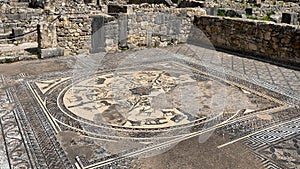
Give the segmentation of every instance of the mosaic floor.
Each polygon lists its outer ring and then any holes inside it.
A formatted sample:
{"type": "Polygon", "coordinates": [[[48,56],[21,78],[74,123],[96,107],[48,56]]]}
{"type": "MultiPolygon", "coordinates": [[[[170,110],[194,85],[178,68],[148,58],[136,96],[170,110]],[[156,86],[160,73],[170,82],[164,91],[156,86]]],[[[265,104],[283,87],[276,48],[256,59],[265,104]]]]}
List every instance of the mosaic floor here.
{"type": "MultiPolygon", "coordinates": [[[[254,66],[254,72],[250,74],[252,68],[244,64],[245,58],[241,64],[233,65],[241,61],[239,57],[232,61],[229,67],[225,60],[232,55],[192,46],[183,45],[177,47],[161,49],[147,49],[140,51],[101,55],[79,56],[71,65],[69,70],[56,72],[47,72],[35,75],[27,73],[21,73],[17,75],[2,75],[0,79],[1,88],[0,93],[0,118],[3,143],[0,148],[1,156],[0,160],[4,168],[118,168],[130,168],[132,159],[143,157],[150,157],[167,151],[179,142],[198,136],[200,142],[204,142],[213,134],[224,137],[226,141],[219,145],[218,150],[239,142],[254,154],[264,168],[300,168],[300,140],[299,83],[299,72],[281,67],[280,72],[290,72],[293,76],[283,76],[289,79],[288,86],[274,83],[279,76],[267,76],[272,82],[263,78],[268,71],[259,72],[260,67],[254,66]],[[197,53],[205,54],[198,57],[197,53]]],[[[278,66],[268,65],[268,70],[278,66]]],[[[255,64],[264,64],[256,60],[255,64]]]]}

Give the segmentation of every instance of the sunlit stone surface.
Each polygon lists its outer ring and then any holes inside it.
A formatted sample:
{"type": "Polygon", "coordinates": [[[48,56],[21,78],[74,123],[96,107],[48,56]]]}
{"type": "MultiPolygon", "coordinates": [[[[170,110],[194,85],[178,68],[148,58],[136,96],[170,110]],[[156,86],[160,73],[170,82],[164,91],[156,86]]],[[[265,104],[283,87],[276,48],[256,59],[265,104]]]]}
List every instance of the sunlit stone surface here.
{"type": "MultiPolygon", "coordinates": [[[[27,68],[29,73],[25,74],[21,73],[14,76],[8,75],[1,76],[1,82],[5,85],[1,91],[1,132],[4,140],[2,155],[6,151],[11,152],[7,158],[1,158],[5,167],[16,166],[39,168],[55,167],[64,168],[91,168],[122,167],[126,168],[151,166],[159,168],[152,160],[157,161],[162,165],[166,165],[162,159],[166,159],[175,166],[185,163],[180,156],[189,157],[191,169],[203,159],[211,159],[218,155],[230,165],[253,166],[259,166],[263,162],[265,166],[274,165],[283,165],[292,167],[297,165],[298,156],[299,114],[299,97],[296,84],[299,72],[244,58],[235,58],[230,62],[232,55],[227,55],[223,53],[214,53],[206,49],[193,46],[183,45],[178,47],[162,49],[146,49],[139,52],[135,56],[131,53],[111,54],[106,55],[77,57],[75,62],[62,58],[47,60],[42,64],[33,62],[27,68]],[[284,86],[286,81],[275,80],[283,78],[278,74],[273,74],[278,70],[284,72],[290,77],[288,84],[294,90],[287,90],[284,86]],[[201,61],[195,60],[195,52],[194,48],[200,53],[204,53],[201,61]],[[269,75],[261,66],[254,66],[250,64],[238,64],[243,62],[252,63],[256,65],[262,65],[271,71],[269,75]],[[61,64],[61,67],[49,66],[52,62],[61,64]],[[249,158],[237,160],[241,153],[249,158]],[[211,57],[220,62],[210,62],[211,57]],[[73,69],[67,69],[71,64],[73,69]],[[40,73],[36,70],[45,71],[40,73]],[[144,64],[138,63],[142,60],[144,64]]],[[[212,163],[203,163],[207,168],[212,167],[212,163]]],[[[215,161],[219,166],[222,161],[215,161]]]]}

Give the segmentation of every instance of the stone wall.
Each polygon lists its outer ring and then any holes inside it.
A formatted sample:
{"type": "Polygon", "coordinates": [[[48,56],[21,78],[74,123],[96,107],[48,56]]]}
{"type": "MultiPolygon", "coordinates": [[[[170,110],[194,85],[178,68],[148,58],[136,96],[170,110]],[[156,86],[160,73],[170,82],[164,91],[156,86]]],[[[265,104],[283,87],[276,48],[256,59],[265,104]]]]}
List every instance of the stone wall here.
{"type": "Polygon", "coordinates": [[[228,50],[235,51],[240,53],[249,54],[252,56],[269,59],[273,61],[284,63],[291,64],[299,66],[300,62],[300,29],[296,26],[263,21],[249,20],[245,19],[210,16],[202,16],[197,18],[196,16],[194,24],[204,32],[214,46],[228,50]]]}
{"type": "Polygon", "coordinates": [[[129,48],[133,48],[141,46],[150,46],[154,47],[161,46],[167,46],[167,44],[178,43],[182,43],[186,42],[188,36],[194,19],[194,15],[200,16],[205,14],[205,11],[199,8],[186,8],[182,9],[181,8],[177,9],[170,9],[158,11],[158,10],[143,11],[139,11],[134,14],[128,14],[128,37],[127,42],[129,48]]]}
{"type": "MultiPolygon", "coordinates": [[[[103,31],[102,35],[106,35],[104,39],[103,38],[105,51],[115,51],[121,49],[134,49],[146,47],[158,47],[165,46],[173,44],[182,43],[186,42],[190,29],[193,24],[193,20],[195,15],[200,16],[205,15],[205,11],[200,8],[183,8],[185,9],[177,8],[155,8],[139,9],[133,6],[130,11],[130,12],[117,15],[108,19],[110,17],[102,15],[97,17],[103,17],[105,22],[102,29],[100,28],[93,28],[99,31],[103,31]]],[[[94,46],[95,49],[92,49],[95,53],[99,47],[94,46]]],[[[99,35],[99,39],[101,33],[97,32],[99,35]]],[[[97,31],[92,31],[95,33],[97,31]]]]}
{"type": "Polygon", "coordinates": [[[162,5],[154,5],[143,7],[138,6],[140,5],[130,5],[125,9],[127,9],[126,13],[112,14],[101,14],[95,15],[88,10],[78,13],[70,10],[70,13],[63,15],[56,24],[57,40],[58,46],[65,49],[65,55],[72,55],[91,52],[110,51],[110,52],[127,49],[134,49],[146,47],[157,47],[186,42],[190,29],[193,24],[194,15],[205,15],[205,11],[200,8],[170,8],[162,7],[162,5]]]}
{"type": "Polygon", "coordinates": [[[258,17],[262,17],[267,15],[266,14],[272,11],[273,11],[280,14],[280,16],[282,12],[295,12],[299,13],[300,11],[299,4],[297,3],[287,2],[283,3],[283,1],[270,1],[256,2],[258,3],[252,2],[247,2],[246,0],[242,3],[241,1],[223,0],[218,0],[212,5],[218,8],[227,8],[232,9],[238,11],[242,10],[244,11],[245,9],[250,7],[253,8],[253,12],[254,16],[258,17]]]}
{"type": "MultiPolygon", "coordinates": [[[[282,14],[285,13],[297,13],[299,17],[298,22],[299,20],[300,22],[300,10],[299,3],[287,2],[281,1],[267,0],[263,1],[259,0],[245,0],[241,1],[223,0],[215,0],[212,5],[220,10],[220,16],[223,16],[236,17],[253,19],[264,20],[270,20],[279,23],[285,23],[287,22],[282,22],[282,14]],[[230,11],[231,14],[229,15],[226,14],[225,11],[230,11]],[[232,15],[233,13],[233,16],[229,16],[232,15]]],[[[299,25],[299,23],[295,22],[297,23],[290,23],[292,24],[299,25]]]]}
{"type": "Polygon", "coordinates": [[[58,46],[63,48],[67,50],[66,55],[71,54],[75,54],[86,53],[89,51],[91,44],[91,19],[89,16],[85,15],[80,15],[71,14],[73,15],[62,16],[59,20],[56,25],[57,38],[58,46]]]}
{"type": "Polygon", "coordinates": [[[57,40],[58,46],[65,49],[65,55],[74,55],[84,53],[88,53],[91,47],[91,34],[92,36],[91,27],[91,20],[90,16],[95,13],[101,12],[99,8],[95,4],[91,4],[87,5],[82,1],[75,2],[71,0],[65,1],[56,1],[54,5],[56,9],[52,9],[57,13],[61,13],[61,16],[56,24],[57,40]]]}
{"type": "Polygon", "coordinates": [[[44,16],[43,10],[39,9],[32,9],[28,8],[28,3],[0,3],[0,37],[2,40],[1,39],[0,43],[4,44],[9,43],[7,44],[13,43],[18,44],[26,42],[36,42],[37,40],[37,35],[36,33],[32,34],[29,36],[22,37],[18,37],[18,36],[29,33],[36,30],[36,27],[39,22],[44,19],[45,14],[44,16]],[[14,37],[17,40],[13,40],[14,37]],[[3,40],[3,39],[7,39],[8,40],[3,40]]]}
{"type": "MultiPolygon", "coordinates": [[[[92,14],[101,12],[100,7],[94,4],[85,4],[83,0],[74,1],[72,0],[65,0],[63,1],[53,0],[50,6],[44,8],[46,9],[41,9],[29,8],[29,2],[18,2],[0,3],[0,44],[6,44],[13,43],[17,45],[26,42],[38,42],[37,24],[42,26],[48,22],[53,22],[48,18],[54,18],[57,16],[62,16],[57,20],[55,20],[56,24],[57,42],[59,47],[66,49],[65,55],[73,54],[72,55],[89,52],[91,45],[91,19],[89,16],[92,14]]],[[[35,1],[39,3],[43,1],[35,1]]]]}

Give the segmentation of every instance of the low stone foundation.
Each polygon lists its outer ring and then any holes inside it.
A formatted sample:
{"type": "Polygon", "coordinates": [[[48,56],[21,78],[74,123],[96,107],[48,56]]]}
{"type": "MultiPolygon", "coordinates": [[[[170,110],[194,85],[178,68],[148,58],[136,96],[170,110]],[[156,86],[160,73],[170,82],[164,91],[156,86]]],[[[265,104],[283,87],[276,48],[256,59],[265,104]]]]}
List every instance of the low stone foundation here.
{"type": "Polygon", "coordinates": [[[64,49],[62,48],[48,48],[46,49],[41,49],[40,52],[40,57],[41,59],[46,58],[54,57],[59,56],[64,56],[64,49]]]}

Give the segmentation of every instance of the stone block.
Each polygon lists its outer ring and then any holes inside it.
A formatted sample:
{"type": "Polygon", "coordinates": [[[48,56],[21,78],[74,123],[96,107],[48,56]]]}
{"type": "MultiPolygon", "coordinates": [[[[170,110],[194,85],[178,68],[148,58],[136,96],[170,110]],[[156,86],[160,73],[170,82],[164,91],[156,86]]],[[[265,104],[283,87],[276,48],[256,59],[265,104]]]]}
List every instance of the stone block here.
{"type": "Polygon", "coordinates": [[[298,23],[298,13],[290,12],[288,13],[282,13],[282,23],[292,24],[293,25],[297,25],[298,23]]]}
{"type": "Polygon", "coordinates": [[[216,7],[211,7],[213,8],[207,8],[206,11],[207,16],[208,15],[217,16],[217,11],[218,11],[216,7]]]}
{"type": "Polygon", "coordinates": [[[106,32],[105,27],[105,16],[100,15],[98,16],[93,16],[92,19],[92,44],[91,53],[105,52],[105,44],[106,40],[105,33],[106,32]]]}
{"type": "Polygon", "coordinates": [[[163,42],[170,42],[172,38],[170,37],[172,36],[161,35],[160,37],[160,41],[163,42]]]}
{"type": "Polygon", "coordinates": [[[170,35],[179,34],[181,30],[181,20],[172,20],[174,21],[169,21],[167,24],[167,35],[170,35]]]}
{"type": "Polygon", "coordinates": [[[7,14],[6,17],[11,20],[22,20],[26,18],[28,16],[25,14],[7,14]]]}
{"type": "Polygon", "coordinates": [[[108,9],[107,5],[100,5],[101,9],[101,12],[106,13],[108,13],[108,9]]]}
{"type": "Polygon", "coordinates": [[[119,34],[119,47],[123,48],[127,48],[127,44],[128,28],[128,20],[126,15],[121,15],[118,19],[118,23],[119,31],[118,36],[119,34]]]}
{"type": "Polygon", "coordinates": [[[257,45],[252,43],[248,43],[250,44],[248,46],[249,50],[256,51],[257,49],[257,45]]]}
{"type": "Polygon", "coordinates": [[[54,23],[50,23],[52,24],[40,24],[37,26],[38,38],[38,48],[41,49],[49,48],[53,48],[57,47],[57,41],[56,24],[54,23]]]}
{"type": "Polygon", "coordinates": [[[41,49],[40,52],[40,58],[48,58],[60,56],[64,56],[64,49],[62,48],[47,48],[45,49],[41,49]]]}
{"type": "Polygon", "coordinates": [[[12,33],[13,37],[17,37],[23,35],[24,33],[24,29],[22,28],[12,28],[12,33]]]}
{"type": "Polygon", "coordinates": [[[146,39],[147,43],[147,47],[151,47],[152,43],[152,32],[148,31],[147,31],[146,39]]]}
{"type": "Polygon", "coordinates": [[[271,32],[268,32],[264,33],[264,39],[268,41],[271,40],[271,32]]]}
{"type": "Polygon", "coordinates": [[[5,33],[5,31],[4,24],[0,24],[0,32],[1,34],[5,33]]]}
{"type": "Polygon", "coordinates": [[[17,27],[27,27],[27,24],[25,23],[17,23],[17,27]]]}

